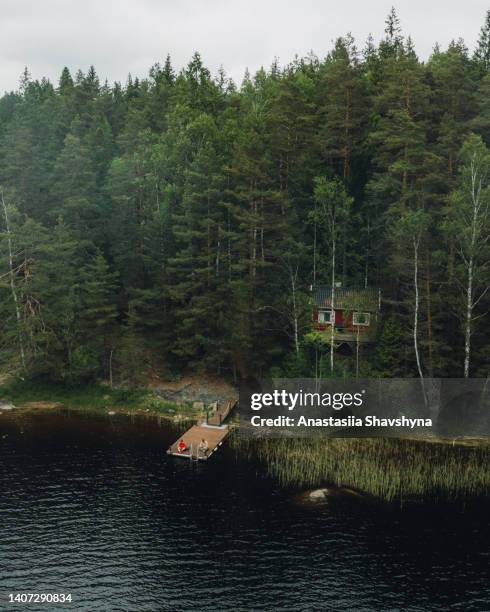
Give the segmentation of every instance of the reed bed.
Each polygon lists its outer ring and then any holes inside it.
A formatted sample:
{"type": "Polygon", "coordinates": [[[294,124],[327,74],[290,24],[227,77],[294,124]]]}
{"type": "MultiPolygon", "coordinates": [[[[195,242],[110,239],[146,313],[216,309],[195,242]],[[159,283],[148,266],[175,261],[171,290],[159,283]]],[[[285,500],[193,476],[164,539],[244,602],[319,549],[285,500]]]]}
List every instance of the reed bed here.
{"type": "Polygon", "coordinates": [[[449,501],[467,498],[487,496],[490,492],[489,447],[469,447],[447,444],[395,439],[265,439],[255,440],[237,437],[233,443],[238,452],[251,458],[255,457],[266,466],[267,472],[284,486],[306,488],[330,485],[349,487],[368,493],[387,501],[414,499],[437,501],[449,501]]]}

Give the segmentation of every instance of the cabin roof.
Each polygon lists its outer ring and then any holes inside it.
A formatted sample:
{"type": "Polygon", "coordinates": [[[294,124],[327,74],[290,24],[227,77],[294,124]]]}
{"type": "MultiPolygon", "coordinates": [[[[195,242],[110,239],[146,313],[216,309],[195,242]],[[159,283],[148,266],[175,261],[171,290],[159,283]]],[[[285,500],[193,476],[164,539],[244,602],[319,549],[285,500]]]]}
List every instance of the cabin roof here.
{"type": "MultiPolygon", "coordinates": [[[[379,306],[379,291],[376,287],[360,288],[353,288],[335,287],[334,300],[334,308],[345,310],[362,310],[370,312],[374,312],[378,310],[379,306]]],[[[319,286],[313,289],[314,303],[318,308],[332,308],[331,304],[332,290],[331,286],[319,286]]]]}

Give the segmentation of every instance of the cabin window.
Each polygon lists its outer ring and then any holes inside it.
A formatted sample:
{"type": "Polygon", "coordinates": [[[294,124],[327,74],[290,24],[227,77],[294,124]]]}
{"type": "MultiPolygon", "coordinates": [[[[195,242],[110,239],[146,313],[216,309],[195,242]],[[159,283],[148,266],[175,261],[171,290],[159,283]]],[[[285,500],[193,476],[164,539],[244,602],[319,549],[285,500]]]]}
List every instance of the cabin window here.
{"type": "Polygon", "coordinates": [[[332,311],[319,311],[318,316],[318,322],[324,324],[329,324],[331,323],[333,318],[332,313],[332,311]]]}
{"type": "Polygon", "coordinates": [[[354,311],[352,320],[354,326],[369,326],[370,324],[370,313],[362,312],[355,312],[354,311]]]}

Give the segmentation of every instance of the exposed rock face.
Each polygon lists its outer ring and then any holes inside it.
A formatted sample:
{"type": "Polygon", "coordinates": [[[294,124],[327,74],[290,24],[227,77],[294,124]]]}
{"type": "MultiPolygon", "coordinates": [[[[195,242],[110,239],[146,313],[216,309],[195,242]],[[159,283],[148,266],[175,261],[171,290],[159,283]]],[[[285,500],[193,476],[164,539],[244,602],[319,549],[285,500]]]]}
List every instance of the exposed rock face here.
{"type": "Polygon", "coordinates": [[[0,410],[4,410],[6,411],[15,409],[15,407],[12,403],[3,401],[0,401],[0,410]]]}
{"type": "Polygon", "coordinates": [[[152,386],[153,390],[161,399],[179,404],[185,402],[196,404],[194,408],[198,409],[197,404],[204,406],[209,404],[218,400],[223,402],[238,397],[237,389],[222,380],[197,375],[195,376],[188,376],[176,382],[161,382],[157,385],[152,386]]]}

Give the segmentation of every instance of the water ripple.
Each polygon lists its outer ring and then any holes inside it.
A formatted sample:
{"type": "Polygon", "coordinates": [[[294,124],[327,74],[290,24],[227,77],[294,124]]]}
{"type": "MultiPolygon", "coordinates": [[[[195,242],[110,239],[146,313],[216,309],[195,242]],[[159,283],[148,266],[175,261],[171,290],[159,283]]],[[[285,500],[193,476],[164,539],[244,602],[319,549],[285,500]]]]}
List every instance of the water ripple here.
{"type": "MultiPolygon", "coordinates": [[[[415,511],[400,514],[378,507],[334,506],[316,510],[294,506],[290,497],[261,475],[258,467],[236,462],[231,451],[223,449],[205,466],[167,458],[163,451],[175,435],[149,422],[93,421],[60,415],[34,415],[20,427],[12,418],[2,417],[0,443],[1,538],[0,543],[0,610],[6,609],[8,592],[72,592],[73,603],[63,608],[90,611],[175,611],[187,608],[200,611],[309,610],[357,611],[402,610],[410,611],[481,610],[490,608],[486,575],[489,553],[484,541],[488,534],[487,520],[476,515],[470,519],[451,510],[436,516],[415,511]]],[[[29,610],[48,610],[47,606],[28,605],[29,610]]]]}

